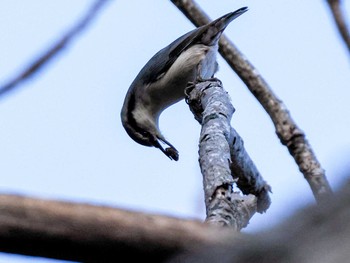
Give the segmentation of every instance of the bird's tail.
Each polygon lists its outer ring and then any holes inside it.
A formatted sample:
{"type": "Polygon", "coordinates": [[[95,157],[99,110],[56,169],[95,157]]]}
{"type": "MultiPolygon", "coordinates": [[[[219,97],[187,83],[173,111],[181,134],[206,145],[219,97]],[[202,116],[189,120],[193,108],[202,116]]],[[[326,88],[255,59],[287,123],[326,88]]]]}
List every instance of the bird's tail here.
{"type": "Polygon", "coordinates": [[[248,7],[243,7],[233,12],[227,14],[219,18],[212,22],[212,24],[215,24],[217,28],[219,28],[222,30],[224,30],[228,24],[241,15],[247,11],[248,11],[248,7]]]}
{"type": "Polygon", "coordinates": [[[247,11],[248,11],[248,7],[243,7],[233,12],[231,12],[213,21],[205,26],[202,27],[202,30],[206,30],[206,31],[202,36],[202,40],[201,38],[202,43],[209,45],[216,45],[222,33],[228,25],[228,24],[241,15],[247,11]]]}

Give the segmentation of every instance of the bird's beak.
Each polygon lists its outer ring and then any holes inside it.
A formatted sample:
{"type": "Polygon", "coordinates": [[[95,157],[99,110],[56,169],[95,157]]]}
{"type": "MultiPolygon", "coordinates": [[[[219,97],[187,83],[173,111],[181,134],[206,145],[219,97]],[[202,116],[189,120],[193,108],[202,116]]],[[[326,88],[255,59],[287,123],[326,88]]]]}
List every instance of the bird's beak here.
{"type": "Polygon", "coordinates": [[[166,140],[164,138],[160,138],[158,136],[154,146],[157,148],[158,148],[167,156],[172,160],[178,161],[179,157],[178,151],[177,151],[175,147],[166,140]],[[158,141],[160,141],[169,146],[170,147],[168,147],[164,149],[160,142],[158,141]]]}

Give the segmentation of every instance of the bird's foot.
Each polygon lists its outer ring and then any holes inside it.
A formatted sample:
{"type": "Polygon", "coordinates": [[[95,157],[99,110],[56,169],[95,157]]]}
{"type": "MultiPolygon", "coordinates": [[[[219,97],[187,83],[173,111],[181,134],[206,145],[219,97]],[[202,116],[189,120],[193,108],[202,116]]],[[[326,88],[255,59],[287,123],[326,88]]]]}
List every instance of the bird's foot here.
{"type": "Polygon", "coordinates": [[[188,82],[186,87],[185,90],[184,89],[186,103],[188,103],[188,99],[190,96],[191,91],[195,88],[196,83],[194,82],[188,82]]]}
{"type": "Polygon", "coordinates": [[[196,79],[195,84],[208,81],[217,81],[221,84],[219,85],[222,85],[222,81],[219,79],[215,77],[213,77],[205,79],[200,76],[199,75],[196,79]]]}

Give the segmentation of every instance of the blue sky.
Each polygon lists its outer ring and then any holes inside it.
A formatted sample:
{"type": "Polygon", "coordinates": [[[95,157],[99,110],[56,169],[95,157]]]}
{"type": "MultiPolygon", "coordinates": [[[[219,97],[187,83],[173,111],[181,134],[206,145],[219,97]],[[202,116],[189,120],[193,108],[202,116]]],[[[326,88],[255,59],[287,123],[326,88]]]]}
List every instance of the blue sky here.
{"type": "MultiPolygon", "coordinates": [[[[158,150],[138,145],[128,137],[121,124],[120,112],[126,91],[138,72],[153,54],[181,35],[192,29],[193,25],[168,1],[155,0],[149,1],[112,1],[89,29],[36,77],[27,82],[18,90],[0,99],[0,192],[15,193],[44,198],[109,205],[121,208],[202,220],[205,216],[201,176],[197,159],[199,126],[183,101],[166,110],[160,117],[160,127],[164,135],[180,152],[179,162],[171,161],[158,150]]],[[[333,188],[339,187],[344,180],[349,165],[350,147],[350,102],[350,90],[349,57],[346,49],[339,37],[324,1],[237,1],[204,1],[197,1],[213,19],[243,6],[249,6],[249,11],[230,24],[225,33],[247,57],[265,78],[279,98],[286,104],[294,120],[305,133],[333,188]]],[[[314,202],[310,189],[286,148],[280,144],[270,118],[236,75],[220,57],[218,77],[230,95],[236,111],[231,122],[244,140],[246,148],[261,173],[273,189],[271,208],[264,215],[256,214],[245,231],[252,232],[265,229],[278,223],[297,209],[314,202]]],[[[0,10],[0,84],[6,81],[49,45],[80,17],[93,1],[83,0],[41,1],[37,0],[27,1],[13,0],[2,2],[0,10]]],[[[40,262],[35,258],[0,254],[0,262],[40,262]]],[[[350,3],[346,1],[346,11],[350,14],[350,3]]],[[[52,262],[44,258],[41,262],[52,262]]]]}

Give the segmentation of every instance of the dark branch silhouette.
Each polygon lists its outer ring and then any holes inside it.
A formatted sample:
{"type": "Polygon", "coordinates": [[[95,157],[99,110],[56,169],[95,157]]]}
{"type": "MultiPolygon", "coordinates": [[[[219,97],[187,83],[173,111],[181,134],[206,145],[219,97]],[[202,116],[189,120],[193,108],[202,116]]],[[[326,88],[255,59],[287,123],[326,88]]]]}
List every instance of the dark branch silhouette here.
{"type": "Polygon", "coordinates": [[[0,87],[0,98],[12,91],[20,86],[20,84],[32,77],[36,74],[54,58],[61,52],[88,26],[102,9],[110,0],[97,0],[89,9],[85,15],[69,30],[50,47],[34,60],[17,75],[9,81],[0,87]]]}
{"type": "Polygon", "coordinates": [[[84,262],[118,262],[125,258],[130,262],[144,261],[149,262],[166,262],[178,254],[184,255],[171,262],[213,262],[286,262],[290,263],[299,262],[347,262],[350,255],[350,184],[348,183],[332,198],[318,206],[307,207],[295,215],[291,216],[281,225],[262,233],[254,235],[234,232],[230,227],[215,227],[201,222],[156,215],[128,211],[110,207],[95,206],[84,204],[53,201],[10,195],[0,195],[0,251],[5,252],[84,262]]]}
{"type": "Polygon", "coordinates": [[[39,199],[13,195],[0,195],[0,251],[5,252],[75,261],[84,262],[119,262],[123,258],[127,258],[126,262],[133,262],[137,259],[142,259],[146,262],[161,262],[175,254],[197,248],[204,244],[222,244],[223,240],[235,235],[231,229],[214,227],[198,221],[180,219],[158,215],[147,214],[139,212],[133,212],[105,206],[96,206],[85,204],[63,202],[39,199]]]}

